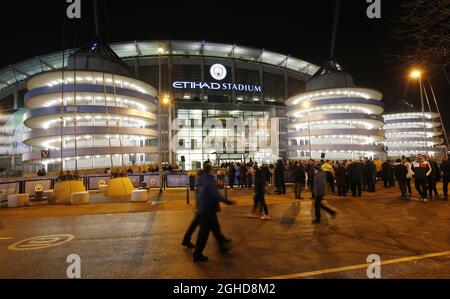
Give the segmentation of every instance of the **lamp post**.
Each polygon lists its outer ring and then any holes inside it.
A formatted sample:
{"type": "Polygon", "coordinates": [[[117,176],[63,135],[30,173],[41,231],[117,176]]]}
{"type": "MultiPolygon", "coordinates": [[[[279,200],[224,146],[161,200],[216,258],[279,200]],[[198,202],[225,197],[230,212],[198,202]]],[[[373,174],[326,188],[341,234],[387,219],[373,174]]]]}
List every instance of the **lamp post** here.
{"type": "Polygon", "coordinates": [[[301,104],[304,109],[308,109],[307,117],[308,125],[308,139],[309,155],[309,159],[312,159],[311,142],[311,132],[310,115],[310,105],[311,107],[309,100],[301,104]]]}
{"type": "MultiPolygon", "coordinates": [[[[426,150],[427,145],[426,140],[426,130],[425,111],[423,95],[422,78],[422,72],[418,69],[413,69],[410,74],[410,78],[414,79],[419,81],[419,86],[421,103],[421,107],[423,123],[423,142],[425,150],[426,150]]],[[[428,154],[428,152],[425,153],[428,154]]]]}
{"type": "Polygon", "coordinates": [[[159,76],[158,83],[158,120],[159,118],[158,127],[158,131],[159,131],[158,135],[159,143],[158,164],[158,170],[160,181],[160,192],[161,194],[163,188],[162,167],[162,109],[161,86],[161,56],[165,50],[160,46],[157,51],[158,51],[158,66],[159,64],[158,73],[158,78],[159,76]]]}

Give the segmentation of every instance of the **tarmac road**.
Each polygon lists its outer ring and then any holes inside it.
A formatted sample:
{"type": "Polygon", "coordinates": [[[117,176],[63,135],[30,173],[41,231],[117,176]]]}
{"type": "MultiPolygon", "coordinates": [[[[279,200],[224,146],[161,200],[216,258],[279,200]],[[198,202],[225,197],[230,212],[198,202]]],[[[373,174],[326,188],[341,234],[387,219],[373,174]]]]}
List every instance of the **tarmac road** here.
{"type": "MultiPolygon", "coordinates": [[[[81,278],[282,278],[367,278],[365,265],[354,269],[348,266],[365,264],[368,255],[377,254],[386,265],[382,265],[381,272],[382,278],[450,278],[450,205],[445,201],[422,202],[398,200],[397,190],[382,191],[359,198],[328,196],[329,204],[340,212],[335,220],[325,216],[322,225],[311,225],[312,204],[308,198],[297,202],[291,196],[282,201],[274,201],[268,206],[273,220],[265,221],[245,217],[250,206],[225,207],[219,215],[224,234],[233,239],[233,248],[229,254],[223,255],[219,253],[214,239],[211,234],[205,254],[211,259],[206,263],[192,263],[192,251],[180,246],[181,239],[193,216],[192,208],[118,214],[36,217],[5,217],[0,219],[0,278],[66,278],[67,256],[74,253],[81,257],[81,278]],[[12,250],[11,244],[33,237],[53,235],[68,234],[74,238],[56,246],[30,250],[12,250]],[[430,257],[420,257],[425,254],[437,254],[430,257]]],[[[55,240],[48,239],[26,244],[21,249],[30,249],[55,240]]]]}

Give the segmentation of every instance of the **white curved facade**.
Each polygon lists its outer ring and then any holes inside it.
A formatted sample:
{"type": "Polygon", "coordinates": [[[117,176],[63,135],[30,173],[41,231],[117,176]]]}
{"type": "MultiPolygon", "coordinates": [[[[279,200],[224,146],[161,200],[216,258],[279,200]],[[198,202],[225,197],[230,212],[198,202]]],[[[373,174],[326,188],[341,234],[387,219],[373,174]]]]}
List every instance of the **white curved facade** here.
{"type": "Polygon", "coordinates": [[[389,157],[399,157],[403,155],[407,156],[414,155],[421,153],[430,156],[434,156],[443,150],[436,148],[436,147],[443,144],[444,140],[439,137],[443,134],[438,113],[407,112],[405,113],[397,113],[384,115],[385,124],[384,128],[386,135],[386,139],[384,143],[387,147],[389,157]]]}
{"type": "Polygon", "coordinates": [[[324,152],[326,159],[340,160],[345,159],[354,159],[362,157],[379,157],[383,155],[385,149],[381,144],[385,138],[383,130],[383,119],[381,115],[385,109],[381,101],[383,95],[376,90],[354,87],[342,87],[338,88],[328,88],[309,91],[290,98],[286,101],[287,109],[286,115],[290,120],[288,127],[288,159],[309,159],[311,150],[311,158],[319,160],[324,152]]]}
{"type": "Polygon", "coordinates": [[[112,167],[110,158],[112,154],[114,167],[120,166],[123,157],[125,165],[135,163],[155,162],[157,150],[151,141],[157,138],[158,133],[152,126],[156,125],[157,117],[155,113],[159,104],[155,98],[157,92],[152,86],[130,77],[92,71],[76,71],[76,79],[73,70],[67,70],[63,73],[59,70],[42,73],[31,78],[27,82],[28,92],[25,96],[25,105],[29,110],[24,117],[24,124],[29,130],[25,133],[23,142],[27,145],[32,146],[34,151],[23,154],[23,161],[33,161],[45,164],[60,164],[61,150],[61,132],[60,121],[63,114],[63,144],[62,142],[64,165],[66,169],[73,169],[77,158],[79,169],[112,167]],[[41,150],[48,150],[48,157],[43,159],[41,155],[41,150]],[[77,153],[75,149],[75,135],[77,144],[77,153]],[[76,115],[76,135],[75,132],[75,113],[76,115]]]}

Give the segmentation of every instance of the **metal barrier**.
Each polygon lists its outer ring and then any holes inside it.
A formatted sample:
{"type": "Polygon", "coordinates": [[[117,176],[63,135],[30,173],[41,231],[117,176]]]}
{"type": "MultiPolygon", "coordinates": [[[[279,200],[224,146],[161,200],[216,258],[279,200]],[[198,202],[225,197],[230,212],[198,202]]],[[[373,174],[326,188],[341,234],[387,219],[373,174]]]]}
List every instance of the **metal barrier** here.
{"type": "MultiPolygon", "coordinates": [[[[146,182],[148,187],[153,188],[183,188],[190,185],[190,179],[187,173],[162,173],[162,182],[158,173],[143,173],[141,174],[129,174],[128,176],[132,181],[134,187],[137,188],[141,186],[142,182],[146,182]]],[[[43,178],[24,179],[20,179],[12,181],[0,182],[0,201],[4,201],[3,197],[7,194],[20,193],[26,193],[33,194],[35,185],[38,184],[42,184],[45,189],[53,189],[58,178],[56,177],[41,177],[43,178]]],[[[105,174],[101,174],[97,175],[80,176],[87,190],[98,190],[98,180],[104,180],[107,184],[110,180],[110,176],[105,174]]],[[[289,183],[293,181],[292,171],[286,171],[285,176],[285,182],[289,183]]],[[[228,175],[225,175],[224,182],[225,194],[227,194],[227,186],[229,186],[229,179],[228,175]]],[[[196,185],[197,176],[194,180],[196,185]]],[[[218,177],[215,175],[216,181],[218,177]]]]}

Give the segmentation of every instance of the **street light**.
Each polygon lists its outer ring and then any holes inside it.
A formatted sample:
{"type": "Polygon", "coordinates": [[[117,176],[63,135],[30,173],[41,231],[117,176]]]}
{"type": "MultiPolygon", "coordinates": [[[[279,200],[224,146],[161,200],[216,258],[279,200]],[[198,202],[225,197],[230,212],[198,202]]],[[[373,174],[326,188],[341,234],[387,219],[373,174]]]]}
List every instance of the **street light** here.
{"type": "Polygon", "coordinates": [[[410,74],[410,77],[413,79],[418,79],[420,80],[422,73],[419,69],[413,69],[410,74]]]}
{"type": "Polygon", "coordinates": [[[410,78],[414,79],[419,81],[420,97],[421,101],[421,107],[423,122],[423,143],[426,151],[427,146],[426,139],[426,130],[425,111],[423,94],[422,79],[422,71],[418,69],[413,69],[410,73],[410,78]]]}
{"type": "Polygon", "coordinates": [[[305,109],[308,109],[308,140],[309,154],[309,158],[312,159],[311,142],[311,132],[310,115],[310,109],[309,109],[311,106],[309,101],[306,101],[302,103],[302,107],[305,109]]]}
{"type": "Polygon", "coordinates": [[[165,95],[162,99],[162,103],[163,105],[167,105],[170,104],[170,99],[168,95],[165,95]]]}
{"type": "Polygon", "coordinates": [[[159,123],[158,121],[159,131],[159,155],[158,159],[159,161],[159,165],[158,169],[160,181],[160,192],[161,194],[163,188],[162,167],[162,105],[164,100],[162,100],[161,95],[161,55],[163,54],[164,50],[160,45],[157,50],[158,54],[158,60],[159,70],[158,75],[159,79],[158,84],[158,108],[159,123]]]}

